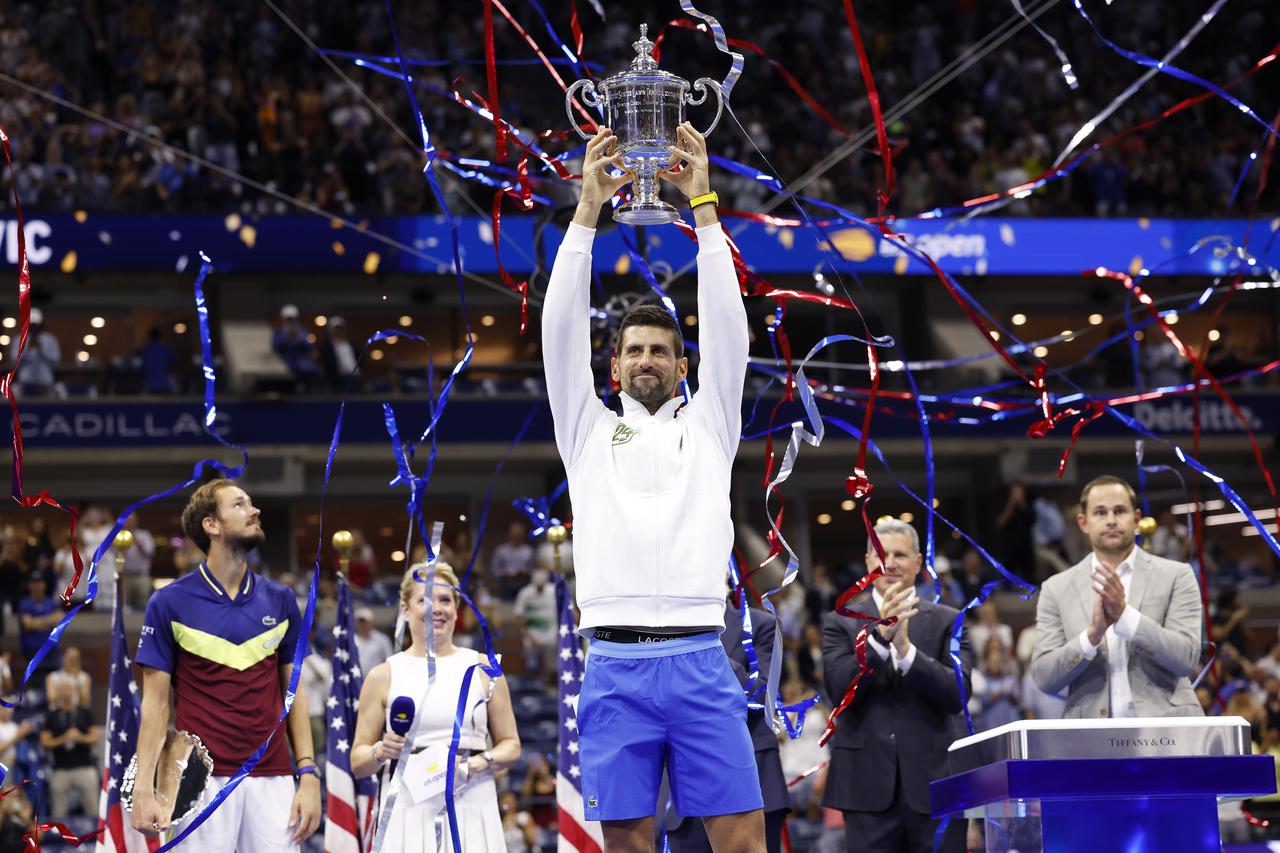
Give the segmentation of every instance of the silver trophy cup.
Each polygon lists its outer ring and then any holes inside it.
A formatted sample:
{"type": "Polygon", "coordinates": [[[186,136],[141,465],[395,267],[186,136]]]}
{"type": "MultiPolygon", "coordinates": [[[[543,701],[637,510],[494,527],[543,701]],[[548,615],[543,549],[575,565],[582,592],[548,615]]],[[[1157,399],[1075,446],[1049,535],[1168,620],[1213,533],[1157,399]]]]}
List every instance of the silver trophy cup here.
{"type": "MultiPolygon", "coordinates": [[[[162,807],[170,809],[171,826],[176,826],[199,810],[206,800],[206,791],[213,774],[214,765],[207,749],[197,736],[184,731],[169,730],[155,769],[154,789],[155,797],[162,807]]],[[[136,753],[123,775],[120,794],[121,804],[125,811],[132,812],[137,773],[137,758],[136,753]]]]}
{"type": "Polygon", "coordinates": [[[710,134],[717,125],[723,110],[723,100],[720,84],[709,78],[698,78],[693,84],[660,68],[652,56],[653,43],[647,38],[647,25],[641,24],[640,39],[632,45],[637,52],[629,69],[609,77],[599,84],[589,80],[578,80],[566,91],[566,109],[571,122],[582,138],[588,140],[593,137],[582,130],[574,116],[573,99],[580,90],[583,103],[590,107],[603,109],[606,124],[617,137],[617,153],[622,153],[624,166],[636,174],[631,201],[618,207],[613,214],[615,221],[635,225],[650,225],[674,222],[679,216],[677,209],[660,200],[657,173],[671,158],[669,147],[677,144],[676,133],[685,116],[686,105],[696,106],[705,103],[708,91],[714,93],[717,104],[715,117],[703,134],[710,134]]]}

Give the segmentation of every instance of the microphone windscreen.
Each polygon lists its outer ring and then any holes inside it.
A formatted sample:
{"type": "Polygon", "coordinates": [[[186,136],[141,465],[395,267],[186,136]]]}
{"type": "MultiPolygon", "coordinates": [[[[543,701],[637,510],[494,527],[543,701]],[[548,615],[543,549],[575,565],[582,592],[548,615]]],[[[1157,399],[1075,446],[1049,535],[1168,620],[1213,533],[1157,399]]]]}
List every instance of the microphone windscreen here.
{"type": "Polygon", "coordinates": [[[404,736],[408,733],[413,721],[415,710],[415,702],[408,696],[398,696],[392,702],[389,715],[391,731],[398,735],[404,736]]]}

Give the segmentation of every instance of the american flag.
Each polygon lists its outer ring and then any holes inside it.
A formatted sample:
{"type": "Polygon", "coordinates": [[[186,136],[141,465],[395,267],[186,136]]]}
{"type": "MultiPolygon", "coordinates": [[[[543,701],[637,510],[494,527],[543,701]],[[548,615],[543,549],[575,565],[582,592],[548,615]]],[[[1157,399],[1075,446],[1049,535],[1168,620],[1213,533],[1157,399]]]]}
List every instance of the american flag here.
{"type": "Polygon", "coordinates": [[[354,621],[346,577],[340,574],[339,578],[332,653],[333,679],[327,705],[327,762],[325,771],[327,800],[324,846],[325,853],[363,853],[371,848],[375,818],[373,812],[376,789],[373,777],[353,779],[350,764],[350,749],[353,738],[363,677],[354,640],[354,621]]]}
{"type": "Polygon", "coordinates": [[[584,815],[576,710],[584,673],[584,655],[578,634],[569,591],[563,576],[556,576],[556,590],[559,613],[559,651],[558,662],[559,682],[559,741],[556,792],[559,837],[558,852],[575,851],[579,853],[601,853],[604,844],[599,822],[585,820],[584,815]]]}
{"type": "Polygon", "coordinates": [[[98,812],[100,833],[95,848],[96,853],[137,853],[159,849],[160,840],[149,840],[131,827],[120,801],[120,788],[125,771],[134,756],[139,719],[139,696],[127,651],[122,610],[123,588],[117,578],[113,610],[108,708],[107,738],[103,753],[103,785],[98,812]]]}

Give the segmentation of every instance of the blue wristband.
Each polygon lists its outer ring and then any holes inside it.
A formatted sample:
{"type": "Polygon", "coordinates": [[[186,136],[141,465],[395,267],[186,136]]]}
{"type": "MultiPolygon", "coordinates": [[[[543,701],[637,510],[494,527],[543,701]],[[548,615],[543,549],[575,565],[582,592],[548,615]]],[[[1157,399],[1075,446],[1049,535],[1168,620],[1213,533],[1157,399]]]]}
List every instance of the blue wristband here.
{"type": "Polygon", "coordinates": [[[316,775],[318,778],[318,769],[316,765],[313,764],[297,768],[294,773],[294,777],[296,781],[300,780],[303,775],[316,775]]]}

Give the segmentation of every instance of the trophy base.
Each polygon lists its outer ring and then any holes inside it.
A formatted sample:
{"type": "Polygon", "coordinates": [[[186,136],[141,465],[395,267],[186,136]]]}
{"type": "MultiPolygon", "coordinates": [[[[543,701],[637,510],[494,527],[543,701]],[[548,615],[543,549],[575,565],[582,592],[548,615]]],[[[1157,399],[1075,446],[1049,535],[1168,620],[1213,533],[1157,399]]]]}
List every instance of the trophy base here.
{"type": "Polygon", "coordinates": [[[633,201],[620,207],[613,213],[613,218],[616,222],[632,225],[653,225],[668,224],[676,221],[680,217],[677,209],[671,205],[661,201],[641,202],[633,201]]]}

